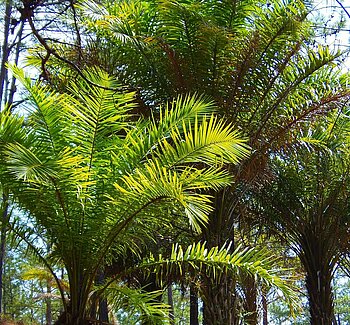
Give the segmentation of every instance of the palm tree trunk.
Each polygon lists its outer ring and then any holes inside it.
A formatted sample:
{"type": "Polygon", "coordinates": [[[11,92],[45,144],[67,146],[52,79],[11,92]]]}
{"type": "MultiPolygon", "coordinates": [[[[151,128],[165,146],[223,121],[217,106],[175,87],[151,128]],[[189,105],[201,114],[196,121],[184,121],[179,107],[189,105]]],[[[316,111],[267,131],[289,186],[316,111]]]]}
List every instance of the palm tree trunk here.
{"type": "Polygon", "coordinates": [[[308,292],[309,300],[309,306],[311,319],[310,324],[313,325],[332,325],[334,318],[334,306],[331,283],[332,277],[329,271],[323,272],[319,270],[307,274],[306,279],[306,287],[308,292]]]}
{"type": "Polygon", "coordinates": [[[256,281],[253,276],[249,275],[247,275],[243,277],[242,282],[243,289],[245,297],[244,304],[244,311],[245,317],[244,315],[245,324],[250,325],[257,325],[258,323],[257,300],[257,286],[256,281]]]}
{"type": "Polygon", "coordinates": [[[322,237],[321,234],[310,234],[310,232],[303,238],[304,240],[302,247],[304,249],[300,255],[300,259],[306,271],[306,287],[308,292],[310,316],[311,316],[310,323],[312,325],[332,325],[334,320],[334,302],[331,283],[333,278],[334,264],[335,264],[331,248],[324,244],[330,241],[322,237]]]}
{"type": "Polygon", "coordinates": [[[206,325],[239,325],[239,319],[237,316],[237,312],[236,308],[237,306],[235,292],[235,287],[233,279],[224,274],[220,277],[220,281],[216,281],[209,278],[206,278],[203,284],[202,289],[202,298],[204,303],[203,314],[203,324],[206,325]]]}
{"type": "MultiPolygon", "coordinates": [[[[239,320],[237,308],[239,304],[237,303],[235,279],[227,274],[222,274],[219,280],[215,280],[210,277],[202,276],[201,297],[204,303],[203,310],[203,325],[235,325],[239,323],[239,320]]],[[[214,203],[215,209],[211,215],[207,226],[203,231],[203,241],[207,241],[208,247],[221,246],[227,244],[228,238],[233,240],[234,222],[234,216],[231,207],[231,203],[234,199],[231,195],[230,190],[226,189],[219,192],[212,193],[215,198],[214,203]]],[[[235,249],[233,242],[230,248],[231,252],[235,249]]]]}

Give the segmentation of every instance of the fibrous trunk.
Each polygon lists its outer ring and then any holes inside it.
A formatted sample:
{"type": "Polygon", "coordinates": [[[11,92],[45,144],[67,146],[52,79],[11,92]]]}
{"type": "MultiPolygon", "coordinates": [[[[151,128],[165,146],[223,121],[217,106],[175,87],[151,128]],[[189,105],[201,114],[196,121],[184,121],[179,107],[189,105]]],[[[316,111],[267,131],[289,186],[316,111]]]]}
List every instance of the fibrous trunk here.
{"type": "Polygon", "coordinates": [[[309,300],[310,320],[310,325],[332,325],[334,322],[334,303],[331,284],[333,276],[336,254],[332,253],[332,246],[328,247],[326,244],[329,240],[317,234],[308,233],[303,239],[303,248],[300,255],[300,259],[306,271],[306,286],[309,300]]]}
{"type": "Polygon", "coordinates": [[[219,282],[209,278],[206,278],[206,280],[202,285],[201,293],[204,304],[203,313],[203,324],[206,325],[239,325],[239,320],[236,313],[237,307],[235,292],[235,287],[233,279],[226,275],[222,275],[219,282]]]}
{"type": "Polygon", "coordinates": [[[250,325],[257,325],[258,323],[257,300],[257,284],[255,279],[254,276],[248,274],[242,277],[242,287],[244,294],[244,320],[245,324],[250,325]]]}
{"type": "Polygon", "coordinates": [[[307,274],[306,279],[306,287],[308,292],[309,300],[309,305],[311,320],[311,325],[332,325],[334,318],[334,306],[331,283],[332,279],[331,273],[326,270],[314,270],[314,272],[307,274]]]}
{"type": "MultiPolygon", "coordinates": [[[[236,279],[227,274],[221,274],[220,278],[214,279],[210,276],[203,274],[200,292],[203,303],[203,325],[235,325],[239,323],[238,299],[236,293],[236,279]]],[[[228,248],[231,253],[234,249],[233,237],[234,227],[234,214],[230,203],[233,199],[229,190],[224,190],[212,194],[215,198],[214,203],[214,211],[210,216],[208,225],[203,231],[203,241],[207,242],[208,247],[221,247],[227,244],[231,240],[231,246],[228,248]]]]}

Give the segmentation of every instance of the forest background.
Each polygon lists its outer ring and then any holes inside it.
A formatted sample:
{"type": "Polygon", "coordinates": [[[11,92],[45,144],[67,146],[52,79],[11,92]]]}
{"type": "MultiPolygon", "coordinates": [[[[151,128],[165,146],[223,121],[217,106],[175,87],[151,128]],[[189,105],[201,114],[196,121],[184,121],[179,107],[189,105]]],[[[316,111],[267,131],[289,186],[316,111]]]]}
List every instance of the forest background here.
{"type": "Polygon", "coordinates": [[[0,267],[0,307],[3,317],[31,324],[100,324],[107,323],[130,324],[350,324],[349,297],[349,211],[348,34],[349,8],[340,1],[313,2],[309,1],[89,1],[3,1],[3,41],[0,75],[1,113],[0,117],[1,207],[2,217],[0,267]]]}

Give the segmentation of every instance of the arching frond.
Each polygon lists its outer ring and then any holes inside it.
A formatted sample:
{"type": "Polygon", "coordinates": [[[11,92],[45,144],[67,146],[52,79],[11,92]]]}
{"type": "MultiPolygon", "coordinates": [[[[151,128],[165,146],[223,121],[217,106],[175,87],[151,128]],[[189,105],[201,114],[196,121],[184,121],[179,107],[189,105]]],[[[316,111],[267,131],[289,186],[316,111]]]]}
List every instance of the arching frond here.
{"type": "MultiPolygon", "coordinates": [[[[129,320],[130,324],[136,324],[140,321],[147,321],[153,324],[161,323],[164,324],[169,320],[169,306],[166,304],[159,301],[159,297],[164,293],[162,291],[146,292],[141,289],[134,289],[118,283],[113,283],[108,288],[104,288],[101,296],[107,298],[110,306],[115,310],[122,310],[136,316],[135,323],[129,320]]],[[[97,286],[96,293],[99,294],[99,289],[97,286]]]]}
{"type": "Polygon", "coordinates": [[[236,274],[240,272],[253,275],[258,277],[268,285],[273,286],[282,291],[291,308],[296,308],[298,304],[298,299],[294,290],[291,279],[283,275],[283,270],[276,269],[277,258],[265,250],[254,248],[247,248],[237,247],[231,254],[226,247],[219,248],[215,247],[208,249],[204,243],[199,243],[188,246],[185,251],[180,245],[174,245],[169,259],[159,254],[157,257],[152,255],[141,264],[140,267],[156,274],[157,278],[161,281],[171,274],[179,274],[184,276],[187,272],[199,271],[208,273],[211,276],[220,278],[220,275],[224,273],[231,273],[236,274]]]}

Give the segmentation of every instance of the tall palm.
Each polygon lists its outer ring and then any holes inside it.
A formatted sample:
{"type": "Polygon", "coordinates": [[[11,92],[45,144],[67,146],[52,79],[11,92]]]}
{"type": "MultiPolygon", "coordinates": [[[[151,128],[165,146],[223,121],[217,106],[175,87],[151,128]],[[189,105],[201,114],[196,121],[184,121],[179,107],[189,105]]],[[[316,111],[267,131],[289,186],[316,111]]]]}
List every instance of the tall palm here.
{"type": "MultiPolygon", "coordinates": [[[[168,210],[176,210],[187,216],[189,223],[196,232],[207,220],[207,215],[211,211],[210,196],[201,192],[208,189],[219,189],[229,184],[231,180],[229,173],[222,168],[223,164],[237,162],[248,154],[248,147],[231,125],[224,123],[211,114],[212,104],[194,97],[180,97],[160,110],[157,120],[153,117],[147,119],[135,116],[132,111],[135,105],[134,94],[118,90],[119,85],[110,77],[101,71],[87,72],[87,77],[94,81],[95,87],[83,79],[70,82],[67,93],[54,93],[49,87],[34,83],[19,69],[13,68],[18,79],[22,81],[29,93],[29,114],[24,128],[31,141],[6,143],[2,149],[9,185],[14,182],[13,190],[19,205],[33,217],[33,225],[13,225],[13,229],[41,259],[54,276],[61,293],[65,311],[60,320],[63,324],[84,324],[88,322],[90,298],[96,276],[103,267],[128,247],[136,252],[140,243],[150,237],[155,226],[170,223],[168,210]],[[69,300],[65,295],[62,282],[56,277],[51,259],[43,259],[41,235],[49,238],[54,249],[54,255],[65,265],[69,283],[69,300]]],[[[181,267],[180,262],[186,263],[193,268],[196,264],[196,255],[199,264],[223,268],[232,270],[241,267],[248,272],[260,274],[272,283],[276,280],[260,266],[269,261],[262,254],[261,261],[252,266],[252,259],[258,256],[251,251],[231,257],[223,250],[205,250],[202,244],[184,252],[178,247],[169,259],[151,258],[137,266],[142,269],[167,271],[169,267],[181,267]]],[[[288,289],[282,280],[280,288],[288,289]]],[[[116,277],[106,287],[120,278],[116,277]]]]}
{"type": "Polygon", "coordinates": [[[306,148],[299,150],[299,154],[292,158],[278,157],[275,162],[273,171],[274,179],[259,195],[263,199],[262,216],[268,217],[277,231],[283,233],[284,240],[288,241],[293,249],[298,255],[306,273],[306,286],[308,294],[311,319],[311,324],[334,324],[334,305],[332,289],[332,281],[335,270],[343,254],[349,251],[348,233],[349,229],[349,187],[350,173],[348,138],[348,117],[340,113],[331,122],[326,130],[324,125],[318,127],[306,135],[312,139],[305,137],[303,141],[307,139],[306,148]]]}

